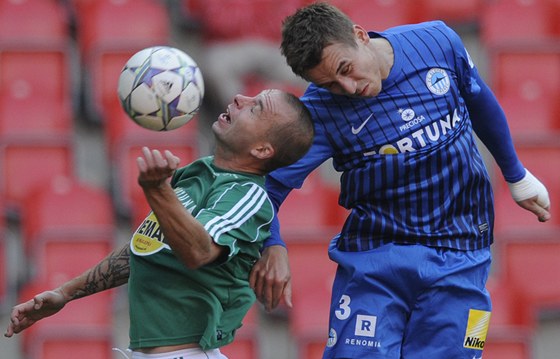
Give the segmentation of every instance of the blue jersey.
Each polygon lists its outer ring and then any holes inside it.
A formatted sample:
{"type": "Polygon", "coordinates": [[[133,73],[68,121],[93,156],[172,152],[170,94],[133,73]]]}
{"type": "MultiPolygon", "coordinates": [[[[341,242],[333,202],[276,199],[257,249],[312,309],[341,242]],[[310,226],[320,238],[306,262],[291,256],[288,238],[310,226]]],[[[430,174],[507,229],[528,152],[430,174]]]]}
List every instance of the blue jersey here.
{"type": "Polygon", "coordinates": [[[387,243],[412,243],[464,250],[472,250],[489,246],[493,239],[493,198],[490,180],[473,135],[473,127],[465,99],[476,97],[481,90],[480,77],[459,36],[442,22],[435,21],[420,24],[395,27],[379,33],[370,32],[370,37],[383,37],[391,43],[394,51],[394,64],[387,79],[382,82],[382,91],[375,98],[353,98],[335,94],[311,84],[302,99],[312,113],[316,132],[314,144],[308,154],[294,165],[276,170],[270,176],[287,188],[299,188],[308,174],[327,159],[332,157],[335,170],[342,172],[339,204],[351,210],[338,240],[338,249],[346,251],[362,251],[376,248],[387,243]]]}

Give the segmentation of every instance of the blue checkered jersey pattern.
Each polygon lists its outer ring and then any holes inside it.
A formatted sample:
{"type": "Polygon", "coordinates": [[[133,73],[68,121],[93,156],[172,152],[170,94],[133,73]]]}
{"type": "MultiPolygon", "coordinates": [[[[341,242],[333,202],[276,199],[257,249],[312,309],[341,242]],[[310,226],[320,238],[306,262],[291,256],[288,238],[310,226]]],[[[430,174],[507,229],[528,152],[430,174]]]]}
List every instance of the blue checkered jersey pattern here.
{"type": "Polygon", "coordinates": [[[469,250],[487,247],[492,243],[493,211],[492,189],[483,159],[478,150],[464,97],[475,96],[480,90],[480,78],[459,36],[442,22],[435,21],[426,23],[396,27],[380,33],[370,33],[370,37],[382,36],[390,42],[394,50],[395,62],[388,78],[383,81],[381,93],[374,98],[354,98],[333,94],[312,84],[302,98],[312,113],[317,134],[312,148],[308,154],[296,164],[273,172],[271,176],[287,187],[298,188],[309,173],[327,159],[332,158],[335,169],[342,173],[339,204],[351,210],[339,238],[338,248],[347,251],[362,251],[374,248],[386,243],[418,243],[430,246],[469,250]]]}

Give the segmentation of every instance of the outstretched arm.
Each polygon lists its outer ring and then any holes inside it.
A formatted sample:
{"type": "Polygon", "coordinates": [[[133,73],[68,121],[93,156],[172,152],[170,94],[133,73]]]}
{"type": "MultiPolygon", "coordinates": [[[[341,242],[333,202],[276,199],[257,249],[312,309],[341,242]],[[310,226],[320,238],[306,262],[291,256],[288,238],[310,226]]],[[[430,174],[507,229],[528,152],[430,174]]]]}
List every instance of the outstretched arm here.
{"type": "Polygon", "coordinates": [[[519,206],[535,214],[539,221],[544,222],[550,220],[550,202],[548,193],[544,185],[526,169],[517,157],[505,115],[501,107],[492,92],[479,76],[476,81],[480,84],[481,92],[475,96],[467,96],[466,99],[475,132],[489,150],[499,166],[510,189],[513,198],[519,206]]]}
{"type": "Polygon", "coordinates": [[[26,329],[38,321],[55,314],[61,310],[68,302],[127,283],[130,271],[129,263],[130,255],[129,242],[121,248],[114,251],[96,265],[79,276],[67,282],[55,289],[43,292],[26,302],[16,305],[12,310],[10,317],[10,322],[5,333],[5,337],[10,337],[26,329]]]}

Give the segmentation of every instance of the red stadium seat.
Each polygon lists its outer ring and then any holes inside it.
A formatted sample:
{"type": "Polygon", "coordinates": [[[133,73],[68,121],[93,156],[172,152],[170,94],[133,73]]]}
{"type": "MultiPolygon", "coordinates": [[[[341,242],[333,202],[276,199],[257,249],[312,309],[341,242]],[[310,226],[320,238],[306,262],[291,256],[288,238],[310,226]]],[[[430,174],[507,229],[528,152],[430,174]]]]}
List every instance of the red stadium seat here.
{"type": "MultiPolygon", "coordinates": [[[[31,254],[36,247],[41,247],[40,243],[59,238],[64,241],[73,238],[79,243],[83,238],[89,240],[99,238],[110,245],[113,241],[115,223],[113,205],[108,193],[104,189],[80,182],[73,178],[59,177],[29,195],[23,203],[22,208],[22,236],[25,252],[31,254]]],[[[109,252],[105,247],[105,253],[109,252]]]]}
{"type": "Polygon", "coordinates": [[[549,8],[550,14],[552,17],[553,30],[553,35],[557,37],[560,36],[560,0],[546,0],[548,4],[549,8]]]}
{"type": "Polygon", "coordinates": [[[328,258],[328,237],[317,240],[304,240],[287,242],[292,278],[292,297],[293,307],[289,312],[289,324],[290,332],[298,347],[299,358],[318,358],[327,341],[328,335],[328,321],[332,282],[333,282],[336,268],[336,264],[328,258]]]}
{"type": "Polygon", "coordinates": [[[165,4],[157,0],[72,0],[77,18],[79,47],[83,55],[87,59],[96,53],[103,52],[110,50],[129,49],[134,46],[139,50],[147,44],[160,45],[168,42],[170,33],[169,22],[167,15],[165,4]]]}
{"type": "Polygon", "coordinates": [[[0,44],[6,42],[11,43],[41,45],[59,43],[66,43],[69,39],[69,35],[68,18],[61,1],[53,0],[2,0],[0,3],[0,44]]]}
{"type": "Polygon", "coordinates": [[[498,359],[529,359],[533,358],[532,353],[532,344],[531,335],[532,333],[525,330],[518,330],[511,328],[507,329],[493,330],[491,326],[484,347],[483,354],[485,358],[498,359]]]}
{"type": "Polygon", "coordinates": [[[8,261],[6,249],[7,247],[6,231],[5,226],[5,210],[3,200],[0,195],[0,309],[6,298],[9,280],[8,275],[8,261]]]}
{"type": "Polygon", "coordinates": [[[491,53],[490,61],[493,88],[507,116],[510,128],[514,137],[525,137],[530,136],[541,137],[552,132],[560,133],[560,120],[558,116],[560,109],[558,98],[560,91],[560,47],[544,46],[526,46],[524,47],[511,47],[495,48],[491,53]]]}
{"type": "Polygon", "coordinates": [[[0,194],[5,197],[7,205],[17,211],[25,197],[39,186],[43,185],[55,177],[62,176],[68,177],[74,175],[74,155],[72,143],[61,143],[60,139],[38,138],[36,139],[24,139],[7,142],[0,142],[0,161],[1,173],[10,175],[0,177],[0,194]]]}
{"type": "Polygon", "coordinates": [[[187,13],[201,24],[205,41],[226,41],[250,38],[257,38],[276,42],[280,41],[282,20],[293,12],[302,4],[302,0],[286,0],[282,1],[270,0],[225,0],[219,1],[189,0],[183,2],[187,13]]]}
{"type": "Polygon", "coordinates": [[[286,199],[281,205],[278,213],[282,234],[287,241],[293,241],[310,236],[313,238],[322,238],[322,240],[327,241],[340,231],[348,212],[342,207],[338,205],[338,189],[325,181],[322,177],[321,172],[318,170],[309,175],[306,179],[301,189],[292,190],[286,199]]]}
{"type": "Polygon", "coordinates": [[[481,39],[485,45],[494,45],[500,43],[518,43],[521,41],[525,43],[529,43],[537,41],[550,39],[554,37],[554,18],[548,0],[542,0],[526,1],[520,0],[498,0],[485,2],[481,14],[480,25],[481,39]]]}
{"type": "MultiPolygon", "coordinates": [[[[506,274],[501,272],[496,275],[491,276],[487,283],[487,288],[490,293],[492,301],[492,310],[489,329],[486,341],[484,347],[484,356],[489,358],[504,359],[514,358],[517,359],[528,359],[532,358],[532,344],[535,333],[533,328],[535,323],[530,323],[524,322],[525,319],[520,314],[524,309],[525,303],[519,302],[517,293],[515,288],[511,287],[504,278],[506,274]]],[[[501,259],[501,255],[497,255],[499,262],[501,259]]]]}
{"type": "MultiPolygon", "coordinates": [[[[132,48],[102,53],[92,59],[90,64],[88,65],[92,75],[88,80],[86,91],[90,91],[88,98],[92,101],[90,111],[101,117],[105,131],[111,134],[114,132],[113,128],[120,123],[120,118],[113,118],[110,112],[112,108],[120,108],[120,101],[117,94],[118,80],[123,68],[130,57],[135,53],[137,49],[132,48]]],[[[107,144],[110,151],[115,141],[120,141],[118,136],[122,134],[119,133],[107,138],[109,140],[107,144]]]]}
{"type": "MultiPolygon", "coordinates": [[[[491,297],[492,303],[492,311],[490,323],[491,332],[494,328],[507,327],[523,327],[524,325],[519,317],[515,316],[519,309],[516,297],[515,289],[509,287],[507,282],[503,278],[505,273],[498,273],[500,274],[491,276],[486,285],[491,297]]],[[[501,254],[499,253],[493,255],[495,256],[499,262],[501,259],[501,254]]]]}
{"type": "Polygon", "coordinates": [[[104,123],[106,114],[107,99],[111,102],[117,99],[117,84],[120,72],[131,55],[144,48],[157,45],[164,45],[169,42],[170,30],[165,4],[157,0],[73,0],[77,14],[78,44],[81,54],[83,70],[83,83],[85,95],[85,109],[89,118],[94,122],[104,123]]]}
{"type": "Polygon", "coordinates": [[[51,237],[44,238],[42,242],[36,244],[37,248],[34,249],[31,257],[34,261],[32,265],[35,269],[34,280],[39,280],[44,283],[53,288],[81,274],[86,270],[96,265],[112,251],[114,242],[112,237],[108,237],[106,233],[96,233],[90,230],[88,233],[84,234],[78,230],[75,232],[68,232],[51,237]]]}
{"type": "Polygon", "coordinates": [[[417,22],[421,19],[422,14],[417,7],[417,2],[410,0],[329,0],[328,2],[336,6],[345,13],[356,23],[368,30],[381,31],[394,26],[417,22]]]}
{"type": "Polygon", "coordinates": [[[113,359],[112,344],[111,338],[107,335],[77,335],[74,333],[70,333],[66,336],[57,336],[53,338],[46,336],[39,339],[37,344],[33,348],[32,353],[29,359],[60,359],[70,354],[74,357],[84,359],[113,359]]]}
{"type": "Polygon", "coordinates": [[[560,178],[560,143],[556,142],[549,145],[543,142],[542,144],[526,145],[518,143],[516,147],[517,153],[519,158],[526,168],[546,186],[551,198],[551,209],[552,217],[550,221],[546,223],[540,223],[534,214],[518,206],[512,199],[511,194],[507,185],[501,176],[499,169],[496,169],[496,174],[499,179],[494,187],[495,203],[495,231],[497,235],[513,233],[531,230],[537,233],[543,230],[547,231],[560,226],[560,218],[553,213],[560,213],[560,201],[554,200],[560,196],[560,183],[557,178],[560,178]]]}
{"type": "Polygon", "coordinates": [[[243,321],[243,325],[237,332],[234,341],[220,349],[221,352],[229,358],[255,359],[260,358],[259,352],[258,329],[258,304],[255,304],[249,311],[243,321]]]}
{"type": "Polygon", "coordinates": [[[427,21],[434,20],[443,20],[452,25],[455,24],[465,24],[478,22],[481,12],[484,0],[464,0],[460,1],[438,0],[421,0],[416,2],[418,11],[422,14],[423,19],[427,21]]]}
{"type": "Polygon", "coordinates": [[[53,136],[69,139],[72,135],[72,103],[70,91],[70,67],[68,54],[63,51],[37,48],[33,49],[13,47],[0,49],[0,139],[8,137],[53,136]]]}
{"type": "Polygon", "coordinates": [[[516,236],[510,235],[506,238],[499,238],[499,255],[504,283],[515,297],[514,318],[517,322],[530,328],[536,326],[540,317],[549,311],[560,312],[560,287],[556,284],[560,275],[560,266],[558,266],[558,256],[560,252],[560,240],[557,235],[557,231],[553,230],[548,233],[528,232],[524,234],[520,233],[516,236]]]}

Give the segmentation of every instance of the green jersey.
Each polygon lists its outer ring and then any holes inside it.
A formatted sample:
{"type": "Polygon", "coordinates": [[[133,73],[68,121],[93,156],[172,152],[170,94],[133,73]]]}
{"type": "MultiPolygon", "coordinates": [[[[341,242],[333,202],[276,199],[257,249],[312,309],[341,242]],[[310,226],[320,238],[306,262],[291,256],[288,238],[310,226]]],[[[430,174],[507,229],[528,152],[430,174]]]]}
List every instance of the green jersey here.
{"type": "Polygon", "coordinates": [[[217,244],[228,248],[230,255],[219,263],[214,263],[195,270],[189,269],[175,257],[170,247],[166,242],[155,215],[151,212],[132,236],[131,247],[129,288],[131,349],[194,343],[199,343],[204,350],[223,346],[231,342],[245,315],[256,299],[248,281],[251,268],[260,255],[261,243],[268,236],[274,210],[264,188],[264,176],[226,171],[213,166],[213,157],[206,157],[176,171],[172,179],[172,185],[179,199],[185,207],[205,228],[217,244]]]}

